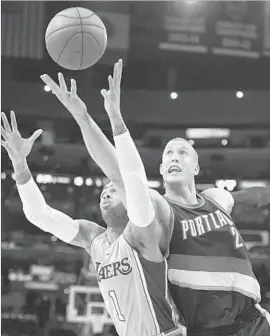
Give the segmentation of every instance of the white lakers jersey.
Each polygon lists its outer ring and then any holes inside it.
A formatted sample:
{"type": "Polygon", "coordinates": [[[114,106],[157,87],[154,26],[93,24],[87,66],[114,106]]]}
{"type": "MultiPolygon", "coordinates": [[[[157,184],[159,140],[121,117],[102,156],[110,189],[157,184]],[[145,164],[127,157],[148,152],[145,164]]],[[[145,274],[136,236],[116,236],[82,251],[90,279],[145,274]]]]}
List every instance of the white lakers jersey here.
{"type": "Polygon", "coordinates": [[[99,285],[105,304],[117,331],[120,336],[130,336],[181,335],[180,328],[176,326],[176,319],[172,308],[169,302],[167,292],[167,267],[166,260],[160,263],[151,262],[143,258],[130,246],[122,235],[110,245],[106,231],[94,239],[91,246],[91,255],[95,268],[99,285]]]}

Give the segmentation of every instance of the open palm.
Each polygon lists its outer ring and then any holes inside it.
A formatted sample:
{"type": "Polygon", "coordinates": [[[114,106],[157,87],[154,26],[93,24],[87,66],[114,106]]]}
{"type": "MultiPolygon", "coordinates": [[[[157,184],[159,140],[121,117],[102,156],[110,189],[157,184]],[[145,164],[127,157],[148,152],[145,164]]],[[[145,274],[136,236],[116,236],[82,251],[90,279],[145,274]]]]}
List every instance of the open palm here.
{"type": "Polygon", "coordinates": [[[17,125],[15,114],[12,110],[10,115],[11,121],[11,127],[6,116],[2,111],[1,115],[4,126],[5,127],[1,126],[1,134],[5,141],[1,140],[1,144],[7,151],[12,163],[19,163],[23,161],[29,154],[36,139],[42,134],[42,130],[38,130],[33,133],[31,137],[27,138],[23,138],[18,130],[17,125]]]}
{"type": "Polygon", "coordinates": [[[49,87],[56,96],[60,102],[64,105],[76,120],[84,116],[87,110],[85,103],[81,100],[77,94],[77,85],[75,80],[71,78],[71,88],[69,92],[64,78],[62,73],[58,73],[59,86],[48,74],[42,75],[41,78],[49,87]]]}

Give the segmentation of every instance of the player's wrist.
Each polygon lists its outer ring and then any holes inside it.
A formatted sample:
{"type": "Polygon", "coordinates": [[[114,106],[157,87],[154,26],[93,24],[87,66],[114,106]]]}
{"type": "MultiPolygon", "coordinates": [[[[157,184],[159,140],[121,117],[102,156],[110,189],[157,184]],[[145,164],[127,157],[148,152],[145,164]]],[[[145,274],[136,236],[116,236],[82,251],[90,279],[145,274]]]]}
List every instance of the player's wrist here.
{"type": "Polygon", "coordinates": [[[113,126],[113,136],[116,137],[120,137],[120,136],[129,132],[127,127],[126,127],[125,123],[121,123],[123,124],[117,124],[113,126]]]}
{"type": "Polygon", "coordinates": [[[81,113],[79,117],[75,118],[76,122],[78,123],[79,127],[84,128],[82,127],[87,127],[92,120],[91,116],[88,114],[87,109],[82,113],[81,113]]]}
{"type": "Polygon", "coordinates": [[[22,158],[13,159],[12,162],[12,166],[13,164],[14,170],[15,170],[19,172],[23,171],[27,165],[26,157],[22,157],[22,158]]]}
{"type": "Polygon", "coordinates": [[[31,178],[32,176],[27,163],[26,159],[21,160],[23,161],[17,162],[13,162],[13,166],[15,175],[15,179],[17,184],[20,185],[26,184],[31,178]]]}
{"type": "Polygon", "coordinates": [[[121,114],[120,110],[117,112],[112,113],[109,115],[112,128],[113,134],[114,137],[125,133],[128,132],[128,129],[125,123],[121,114]]]}

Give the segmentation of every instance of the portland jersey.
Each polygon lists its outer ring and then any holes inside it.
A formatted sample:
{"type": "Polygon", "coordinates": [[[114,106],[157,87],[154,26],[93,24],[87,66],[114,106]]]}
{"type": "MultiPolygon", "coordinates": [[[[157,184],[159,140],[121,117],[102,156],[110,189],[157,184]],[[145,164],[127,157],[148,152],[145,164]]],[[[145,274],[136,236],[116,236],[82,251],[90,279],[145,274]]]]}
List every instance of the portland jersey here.
{"type": "Polygon", "coordinates": [[[174,313],[169,302],[167,286],[167,264],[165,258],[163,262],[157,263],[151,262],[141,257],[126,241],[123,234],[110,245],[106,231],[94,239],[91,246],[91,255],[95,268],[100,289],[108,312],[114,324],[119,336],[146,336],[165,335],[169,336],[178,335],[182,335],[179,328],[176,326],[177,322],[174,313]]]}
{"type": "Polygon", "coordinates": [[[218,326],[233,324],[236,319],[256,302],[260,302],[260,286],[254,275],[248,253],[241,236],[234,224],[230,215],[215,202],[199,194],[199,205],[193,206],[185,206],[166,198],[173,211],[173,231],[170,246],[170,253],[168,265],[168,272],[169,286],[172,296],[180,314],[184,319],[184,323],[189,326],[187,330],[220,327],[218,326]]]}

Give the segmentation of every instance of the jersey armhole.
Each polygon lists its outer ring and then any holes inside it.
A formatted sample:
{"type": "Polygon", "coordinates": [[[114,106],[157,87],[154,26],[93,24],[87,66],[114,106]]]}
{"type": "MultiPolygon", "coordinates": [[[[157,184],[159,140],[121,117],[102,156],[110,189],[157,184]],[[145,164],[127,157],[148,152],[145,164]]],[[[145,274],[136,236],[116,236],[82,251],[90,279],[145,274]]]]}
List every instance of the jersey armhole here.
{"type": "Polygon", "coordinates": [[[91,257],[92,255],[92,250],[93,244],[97,237],[98,237],[106,232],[106,230],[102,232],[101,233],[96,235],[92,240],[89,245],[89,253],[91,257]]]}
{"type": "Polygon", "coordinates": [[[175,217],[174,212],[170,204],[168,202],[170,209],[170,215],[169,230],[170,230],[169,233],[169,238],[168,243],[167,250],[164,255],[165,258],[168,258],[170,251],[170,244],[174,228],[175,217]]]}

